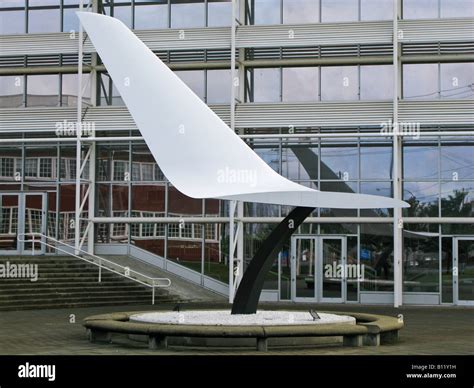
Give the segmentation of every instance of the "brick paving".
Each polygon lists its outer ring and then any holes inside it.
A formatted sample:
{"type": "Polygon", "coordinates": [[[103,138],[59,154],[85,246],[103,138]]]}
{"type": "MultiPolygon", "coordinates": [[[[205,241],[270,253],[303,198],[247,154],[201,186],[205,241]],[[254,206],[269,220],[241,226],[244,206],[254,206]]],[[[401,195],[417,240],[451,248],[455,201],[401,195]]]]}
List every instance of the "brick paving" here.
{"type": "MultiPolygon", "coordinates": [[[[91,315],[116,311],[138,311],[168,309],[174,306],[123,306],[45,310],[12,311],[0,313],[0,354],[5,355],[177,355],[198,354],[205,355],[225,354],[254,355],[261,354],[282,355],[354,355],[358,354],[373,355],[419,355],[474,354],[474,308],[448,307],[404,307],[399,309],[383,306],[339,305],[263,304],[262,307],[284,309],[290,307],[294,309],[302,309],[315,308],[322,311],[344,311],[363,312],[395,316],[403,314],[406,327],[401,331],[400,340],[397,344],[374,347],[351,348],[339,346],[323,346],[294,349],[270,348],[269,353],[260,353],[251,348],[237,349],[212,349],[175,347],[169,349],[149,350],[146,343],[132,341],[122,335],[114,335],[112,344],[92,344],[88,342],[82,320],[91,315]],[[71,323],[71,313],[75,318],[75,323],[71,323]]],[[[206,304],[183,304],[183,308],[204,308],[206,304]]],[[[220,303],[207,304],[213,307],[225,307],[220,303]]]]}

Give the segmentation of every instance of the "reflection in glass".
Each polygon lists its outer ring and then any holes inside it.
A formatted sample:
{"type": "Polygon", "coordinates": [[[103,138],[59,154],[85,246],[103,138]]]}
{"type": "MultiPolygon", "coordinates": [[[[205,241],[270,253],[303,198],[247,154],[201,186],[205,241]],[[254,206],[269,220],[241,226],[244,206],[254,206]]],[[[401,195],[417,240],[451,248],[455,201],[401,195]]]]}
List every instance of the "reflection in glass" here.
{"type": "Polygon", "coordinates": [[[470,217],[474,216],[474,182],[449,182],[441,184],[441,216],[446,217],[470,217]]]}
{"type": "Polygon", "coordinates": [[[331,67],[321,67],[321,100],[358,100],[358,70],[357,66],[335,66],[331,67]]]}
{"type": "Polygon", "coordinates": [[[168,214],[170,217],[189,216],[195,216],[203,214],[203,200],[199,199],[194,199],[186,196],[179,191],[177,189],[170,185],[168,189],[168,214]]]}
{"type": "Polygon", "coordinates": [[[319,150],[317,145],[293,144],[285,144],[282,149],[282,175],[292,180],[317,180],[319,177],[319,150]]]}
{"type": "Polygon", "coordinates": [[[22,179],[22,152],[21,147],[10,146],[6,147],[0,147],[0,181],[11,181],[20,182],[22,179]]]}
{"type": "Polygon", "coordinates": [[[361,283],[361,291],[393,291],[393,226],[389,224],[376,224],[378,225],[361,224],[360,247],[360,264],[364,266],[364,279],[361,283]]]}
{"type": "Polygon", "coordinates": [[[472,280],[474,277],[474,239],[458,239],[457,243],[458,255],[458,300],[463,301],[474,301],[474,288],[472,280]]]}
{"type": "Polygon", "coordinates": [[[316,240],[313,238],[297,238],[295,241],[296,246],[295,255],[295,290],[297,298],[314,298],[316,289],[315,284],[315,271],[316,249],[316,240]]]}
{"type": "Polygon", "coordinates": [[[23,104],[24,77],[25,76],[0,76],[0,108],[12,108],[21,107],[23,104]]]}
{"type": "Polygon", "coordinates": [[[271,168],[277,172],[281,171],[280,170],[280,151],[278,145],[274,146],[271,146],[259,144],[254,144],[253,149],[261,159],[265,161],[271,168]]]}
{"type": "Polygon", "coordinates": [[[410,217],[439,217],[439,182],[425,182],[417,181],[415,182],[405,182],[403,185],[403,200],[407,201],[410,204],[410,208],[404,209],[403,213],[410,217]]]}
{"type": "Polygon", "coordinates": [[[375,144],[371,146],[367,143],[362,145],[360,149],[361,167],[361,179],[391,179],[392,161],[392,149],[391,145],[385,146],[379,144],[375,144]]]}
{"type": "Polygon", "coordinates": [[[99,181],[129,182],[131,177],[129,162],[129,147],[126,145],[112,145],[98,145],[96,153],[97,154],[96,169],[96,179],[99,181]]]}
{"type": "MultiPolygon", "coordinates": [[[[141,185],[133,184],[131,190],[131,217],[139,217],[143,218],[150,217],[163,217],[165,213],[166,186],[163,184],[155,184],[141,185]]],[[[162,223],[137,223],[135,224],[130,224],[130,231],[132,243],[137,246],[160,256],[164,256],[164,251],[165,231],[166,225],[162,223]]]]}
{"type": "Polygon", "coordinates": [[[442,240],[441,265],[441,273],[442,277],[441,284],[442,288],[441,292],[442,294],[442,303],[453,303],[453,266],[453,255],[452,248],[453,237],[443,237],[442,240]]]}
{"type": "Polygon", "coordinates": [[[413,231],[404,233],[403,275],[403,292],[439,292],[439,237],[436,235],[431,237],[424,234],[413,231]]]}
{"type": "MultiPolygon", "coordinates": [[[[77,106],[78,86],[78,78],[77,74],[62,74],[62,86],[61,102],[62,106],[77,106]]],[[[91,78],[90,74],[83,74],[82,78],[83,100],[86,104],[90,104],[90,88],[91,78]]]]}
{"type": "MultiPolygon", "coordinates": [[[[392,197],[393,195],[393,191],[391,182],[360,182],[360,191],[362,194],[379,195],[377,196],[392,197]]],[[[391,209],[383,208],[381,209],[361,209],[359,214],[363,217],[378,217],[389,216],[393,214],[393,212],[391,209]]]]}
{"type": "Polygon", "coordinates": [[[59,75],[29,75],[27,78],[27,89],[26,106],[59,106],[59,75]]]}
{"type": "Polygon", "coordinates": [[[432,145],[412,146],[405,144],[403,150],[403,173],[404,179],[438,179],[439,169],[439,149],[436,144],[432,145]]]}
{"type": "Polygon", "coordinates": [[[318,101],[319,69],[316,67],[298,67],[296,68],[282,68],[282,97],[283,101],[295,102],[302,101],[318,101]]]}
{"type": "Polygon", "coordinates": [[[321,154],[321,161],[322,165],[321,170],[321,174],[323,173],[323,164],[326,171],[327,169],[326,175],[321,177],[323,179],[352,180],[358,178],[359,165],[358,160],[358,148],[351,144],[340,143],[340,144],[333,143],[329,144],[322,143],[321,154]]]}
{"type": "Polygon", "coordinates": [[[229,242],[228,229],[228,224],[200,224],[201,232],[205,234],[204,257],[204,274],[212,278],[227,284],[229,277],[229,273],[228,260],[229,250],[228,246],[229,242]]]}
{"type": "Polygon", "coordinates": [[[455,181],[461,179],[474,179],[474,143],[470,144],[469,143],[461,145],[452,145],[448,144],[443,144],[441,148],[441,178],[455,181]]]}

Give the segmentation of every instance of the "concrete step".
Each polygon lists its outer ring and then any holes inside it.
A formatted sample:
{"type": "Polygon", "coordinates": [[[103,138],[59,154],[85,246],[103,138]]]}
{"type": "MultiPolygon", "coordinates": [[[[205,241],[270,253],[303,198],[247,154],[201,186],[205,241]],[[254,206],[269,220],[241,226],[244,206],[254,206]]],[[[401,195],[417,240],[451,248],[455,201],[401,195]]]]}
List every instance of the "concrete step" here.
{"type": "MultiPolygon", "coordinates": [[[[54,303],[39,303],[21,304],[4,306],[0,305],[0,311],[7,311],[47,309],[74,308],[89,307],[112,306],[137,305],[151,305],[151,297],[147,300],[139,300],[127,301],[119,300],[97,301],[94,302],[92,301],[83,302],[79,301],[74,302],[54,303]]],[[[161,300],[155,303],[156,304],[178,303],[181,300],[172,299],[168,300],[161,300]]]]}

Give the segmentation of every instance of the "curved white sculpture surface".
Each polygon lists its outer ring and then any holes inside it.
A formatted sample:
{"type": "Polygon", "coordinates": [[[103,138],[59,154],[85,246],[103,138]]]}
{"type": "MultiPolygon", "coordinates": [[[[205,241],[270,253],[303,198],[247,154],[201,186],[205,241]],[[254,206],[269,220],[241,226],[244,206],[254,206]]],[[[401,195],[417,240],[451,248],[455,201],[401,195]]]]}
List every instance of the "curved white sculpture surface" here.
{"type": "Polygon", "coordinates": [[[295,183],[283,177],[273,170],[243,141],[150,50],[119,19],[88,12],[77,12],[80,20],[107,69],[156,161],[167,178],[182,193],[193,198],[212,198],[298,206],[340,208],[382,208],[409,207],[407,203],[389,198],[370,195],[318,191],[295,183]]]}

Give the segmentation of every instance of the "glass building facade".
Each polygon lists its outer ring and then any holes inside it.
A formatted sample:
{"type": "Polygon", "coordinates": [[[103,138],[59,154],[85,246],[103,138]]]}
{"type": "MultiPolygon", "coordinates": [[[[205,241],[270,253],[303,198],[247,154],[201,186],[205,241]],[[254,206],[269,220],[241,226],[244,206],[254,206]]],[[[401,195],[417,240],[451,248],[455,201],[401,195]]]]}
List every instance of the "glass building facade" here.
{"type": "MultiPolygon", "coordinates": [[[[284,246],[266,280],[262,299],[348,303],[392,303],[398,288],[405,304],[473,304],[474,300],[474,66],[474,0],[399,0],[396,7],[393,0],[148,0],[122,1],[92,0],[86,10],[116,17],[135,31],[165,63],[278,173],[303,185],[325,191],[372,194],[403,199],[412,205],[397,216],[392,209],[350,210],[317,208],[284,246]],[[396,120],[404,131],[396,143],[388,129],[396,120]],[[339,276],[328,270],[346,268],[339,276]],[[398,25],[396,40],[392,34],[395,21],[398,25]],[[232,57],[237,65],[231,70],[232,57]]],[[[227,201],[189,199],[173,187],[156,164],[97,54],[86,40],[83,60],[82,91],[78,93],[77,17],[79,0],[9,0],[0,3],[0,111],[0,254],[25,254],[33,248],[20,237],[37,233],[74,245],[78,226],[85,245],[99,253],[116,252],[159,259],[163,268],[220,293],[228,293],[231,231],[227,201]],[[81,146],[80,225],[76,225],[77,150],[75,133],[70,130],[80,100],[85,137],[81,146]]],[[[291,209],[284,206],[243,203],[237,222],[243,228],[237,243],[242,249],[236,260],[243,272],[266,236],[291,209]]]]}

